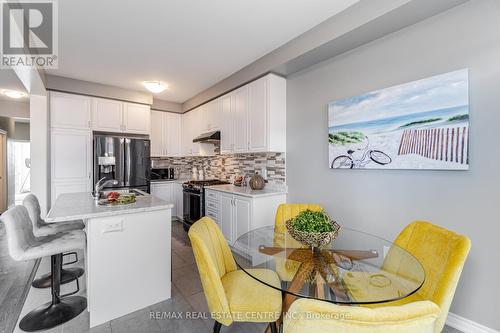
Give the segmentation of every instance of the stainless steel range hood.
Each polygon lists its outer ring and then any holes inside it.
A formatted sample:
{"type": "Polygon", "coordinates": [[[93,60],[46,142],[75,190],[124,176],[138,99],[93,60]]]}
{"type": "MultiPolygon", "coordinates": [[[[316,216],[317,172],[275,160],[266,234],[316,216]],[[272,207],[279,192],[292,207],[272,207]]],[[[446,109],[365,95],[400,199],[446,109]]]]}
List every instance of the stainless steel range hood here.
{"type": "Polygon", "coordinates": [[[220,131],[214,131],[210,132],[204,133],[193,139],[193,142],[210,143],[216,143],[220,142],[220,131]]]}

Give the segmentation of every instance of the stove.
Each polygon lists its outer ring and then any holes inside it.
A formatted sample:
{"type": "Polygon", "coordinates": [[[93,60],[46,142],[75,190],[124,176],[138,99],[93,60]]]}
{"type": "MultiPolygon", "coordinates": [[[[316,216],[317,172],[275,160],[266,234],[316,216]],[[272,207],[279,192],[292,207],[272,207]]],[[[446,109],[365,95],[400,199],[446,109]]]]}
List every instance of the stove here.
{"type": "Polygon", "coordinates": [[[188,181],[182,184],[183,188],[183,212],[184,228],[187,232],[191,225],[205,215],[205,192],[204,187],[209,186],[227,184],[231,184],[228,182],[216,179],[210,179],[208,180],[194,180],[188,181]]]}

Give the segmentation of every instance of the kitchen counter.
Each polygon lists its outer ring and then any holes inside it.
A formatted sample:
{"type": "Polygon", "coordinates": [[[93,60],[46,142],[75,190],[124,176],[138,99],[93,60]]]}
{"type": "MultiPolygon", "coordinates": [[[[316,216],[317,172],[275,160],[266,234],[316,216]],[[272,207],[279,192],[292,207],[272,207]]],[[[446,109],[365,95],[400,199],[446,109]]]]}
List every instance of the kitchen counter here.
{"type": "Polygon", "coordinates": [[[102,206],[98,205],[90,193],[85,192],[83,193],[75,193],[61,194],[57,199],[54,205],[45,218],[45,222],[60,222],[81,219],[86,219],[111,216],[118,215],[161,210],[173,208],[173,204],[164,201],[150,195],[137,196],[135,203],[126,205],[108,206],[102,206]]]}
{"type": "Polygon", "coordinates": [[[261,190],[252,190],[249,186],[241,187],[230,184],[225,185],[216,185],[205,187],[208,189],[216,191],[229,193],[244,196],[251,197],[253,198],[270,196],[286,194],[287,192],[286,190],[278,189],[267,187],[261,190]]]}

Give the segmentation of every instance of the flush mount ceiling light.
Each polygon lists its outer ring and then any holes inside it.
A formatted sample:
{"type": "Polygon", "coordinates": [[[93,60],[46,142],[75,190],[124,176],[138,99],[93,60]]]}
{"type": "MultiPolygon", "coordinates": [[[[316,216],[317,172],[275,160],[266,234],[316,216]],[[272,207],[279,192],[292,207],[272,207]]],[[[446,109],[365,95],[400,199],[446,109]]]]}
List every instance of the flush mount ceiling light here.
{"type": "Polygon", "coordinates": [[[168,87],[169,86],[159,81],[144,81],[142,84],[144,85],[146,89],[147,89],[153,93],[160,93],[167,89],[168,87]]]}
{"type": "Polygon", "coordinates": [[[10,98],[17,99],[19,99],[27,96],[27,94],[25,93],[20,91],[12,90],[4,89],[6,90],[2,90],[2,94],[10,98]]]}

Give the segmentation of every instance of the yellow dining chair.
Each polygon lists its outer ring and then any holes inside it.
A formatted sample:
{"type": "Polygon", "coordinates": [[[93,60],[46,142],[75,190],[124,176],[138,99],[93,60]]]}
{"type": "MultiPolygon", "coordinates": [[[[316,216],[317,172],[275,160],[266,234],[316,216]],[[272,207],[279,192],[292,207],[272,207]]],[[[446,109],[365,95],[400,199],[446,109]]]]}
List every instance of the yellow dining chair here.
{"type": "Polygon", "coordinates": [[[434,303],[427,301],[416,302],[406,305],[372,309],[360,307],[341,306],[321,301],[306,299],[299,299],[293,303],[284,318],[284,333],[350,333],[354,332],[359,333],[434,333],[434,329],[439,312],[439,308],[434,303]]]}
{"type": "MultiPolygon", "coordinates": [[[[442,332],[458,283],[465,262],[471,247],[471,242],[469,238],[425,221],[415,221],[407,226],[396,239],[394,243],[416,257],[423,267],[425,272],[425,281],[421,288],[414,294],[398,301],[370,306],[377,307],[399,305],[424,300],[432,301],[441,309],[436,324],[435,332],[442,332]]],[[[414,268],[409,266],[400,257],[400,251],[389,251],[381,270],[403,277],[414,268]]],[[[350,279],[344,278],[345,282],[354,298],[360,299],[365,296],[357,294],[366,292],[370,287],[366,279],[363,280],[366,285],[364,286],[357,281],[358,285],[354,285],[350,279]]]]}
{"type": "MultiPolygon", "coordinates": [[[[283,237],[286,233],[286,221],[287,221],[295,217],[301,212],[306,210],[319,211],[324,211],[323,207],[317,204],[280,204],[277,210],[275,221],[275,227],[274,246],[279,247],[292,246],[301,247],[301,244],[290,237],[283,237]]],[[[287,260],[277,257],[275,259],[276,271],[282,281],[291,281],[295,275],[299,267],[300,263],[292,260],[287,260]]]]}
{"type": "Polygon", "coordinates": [[[192,246],[208,307],[215,322],[213,331],[216,333],[220,331],[222,324],[229,327],[234,321],[245,322],[269,322],[273,333],[277,332],[276,320],[280,317],[282,309],[282,296],[279,290],[280,280],[276,273],[267,269],[252,269],[252,274],[269,285],[274,286],[279,289],[274,289],[251,277],[242,270],[238,270],[230,249],[222,233],[216,223],[210,217],[203,217],[191,226],[188,233],[192,246]]]}

